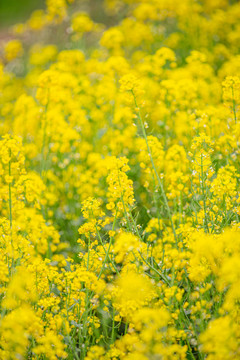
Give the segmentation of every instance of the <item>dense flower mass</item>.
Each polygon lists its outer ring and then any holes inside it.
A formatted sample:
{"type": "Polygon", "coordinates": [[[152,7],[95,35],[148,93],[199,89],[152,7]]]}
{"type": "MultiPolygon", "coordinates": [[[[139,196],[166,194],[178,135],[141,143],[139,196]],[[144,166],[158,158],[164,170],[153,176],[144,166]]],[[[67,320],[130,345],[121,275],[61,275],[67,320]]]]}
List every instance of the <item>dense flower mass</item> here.
{"type": "Polygon", "coordinates": [[[240,2],[236,0],[108,0],[102,1],[46,0],[46,9],[34,11],[26,23],[18,24],[9,30],[8,40],[4,40],[0,52],[0,322],[0,359],[7,360],[19,359],[46,360],[68,359],[91,360],[240,360],[240,114],[240,2]]]}

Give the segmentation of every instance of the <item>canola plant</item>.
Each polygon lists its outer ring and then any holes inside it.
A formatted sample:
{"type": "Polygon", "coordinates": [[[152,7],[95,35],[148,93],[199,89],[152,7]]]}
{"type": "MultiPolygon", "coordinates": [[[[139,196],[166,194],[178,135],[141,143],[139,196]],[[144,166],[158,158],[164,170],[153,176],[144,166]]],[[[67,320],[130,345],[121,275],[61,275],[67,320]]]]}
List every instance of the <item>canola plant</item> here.
{"type": "Polygon", "coordinates": [[[10,31],[11,37],[3,41],[0,53],[0,218],[0,359],[69,360],[233,360],[240,359],[240,137],[240,54],[240,2],[231,0],[108,0],[102,1],[46,0],[46,9],[35,11],[25,23],[15,25],[10,31]]]}

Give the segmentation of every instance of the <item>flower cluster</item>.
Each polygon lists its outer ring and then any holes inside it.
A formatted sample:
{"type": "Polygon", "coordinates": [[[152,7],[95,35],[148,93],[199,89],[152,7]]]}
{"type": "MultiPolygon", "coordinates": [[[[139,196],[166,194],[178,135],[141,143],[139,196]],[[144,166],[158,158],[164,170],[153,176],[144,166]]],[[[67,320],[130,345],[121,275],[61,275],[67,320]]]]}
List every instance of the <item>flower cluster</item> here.
{"type": "Polygon", "coordinates": [[[11,28],[0,55],[0,359],[43,360],[73,359],[80,360],[187,360],[191,359],[234,360],[240,358],[240,159],[240,85],[239,24],[240,2],[236,0],[109,0],[99,1],[45,0],[45,9],[34,11],[28,20],[11,28]]]}

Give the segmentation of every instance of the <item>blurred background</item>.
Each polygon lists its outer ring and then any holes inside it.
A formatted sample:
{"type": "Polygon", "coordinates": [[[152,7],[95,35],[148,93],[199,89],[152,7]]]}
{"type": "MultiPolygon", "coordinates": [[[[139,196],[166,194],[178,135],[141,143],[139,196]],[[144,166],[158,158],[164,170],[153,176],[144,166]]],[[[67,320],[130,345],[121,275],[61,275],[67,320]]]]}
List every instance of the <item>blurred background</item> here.
{"type": "Polygon", "coordinates": [[[13,25],[17,22],[23,22],[27,20],[33,10],[37,9],[45,8],[44,7],[45,0],[0,0],[0,30],[1,30],[9,26],[13,25]]]}

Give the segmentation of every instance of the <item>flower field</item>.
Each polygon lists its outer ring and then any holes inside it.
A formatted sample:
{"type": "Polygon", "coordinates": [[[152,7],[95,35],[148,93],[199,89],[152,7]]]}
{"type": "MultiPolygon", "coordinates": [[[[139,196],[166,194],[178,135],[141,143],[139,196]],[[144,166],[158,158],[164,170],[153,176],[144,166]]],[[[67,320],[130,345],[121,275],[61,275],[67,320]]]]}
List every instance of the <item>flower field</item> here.
{"type": "Polygon", "coordinates": [[[28,20],[9,29],[7,39],[1,39],[0,59],[0,360],[204,360],[240,360],[240,60],[240,2],[231,0],[46,0],[45,9],[34,11],[28,20]]]}

